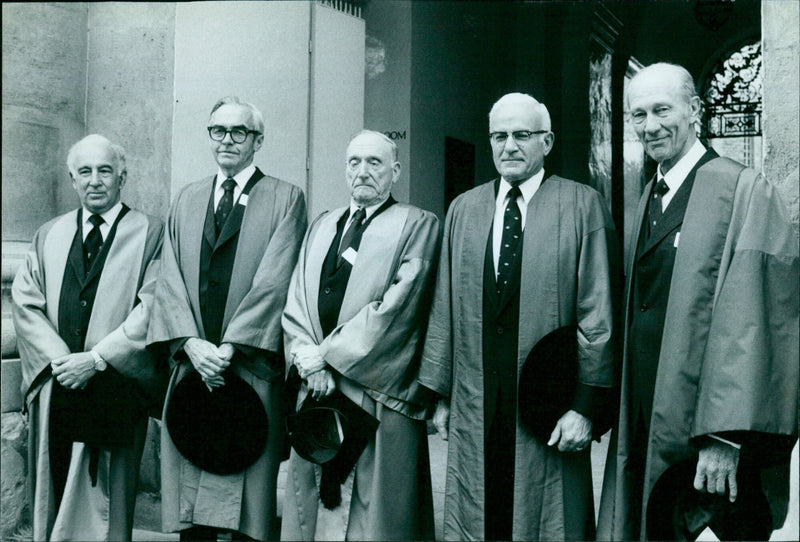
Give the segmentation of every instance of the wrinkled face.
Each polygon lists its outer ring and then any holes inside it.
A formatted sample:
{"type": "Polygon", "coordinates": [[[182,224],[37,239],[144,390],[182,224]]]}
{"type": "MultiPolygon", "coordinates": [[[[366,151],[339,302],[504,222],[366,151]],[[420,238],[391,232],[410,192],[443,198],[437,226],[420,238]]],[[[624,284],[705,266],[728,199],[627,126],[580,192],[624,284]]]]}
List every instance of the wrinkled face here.
{"type": "Polygon", "coordinates": [[[628,102],[632,124],[648,155],[661,165],[661,169],[665,173],[687,153],[696,140],[694,122],[698,119],[700,111],[700,102],[699,97],[688,98],[675,77],[671,73],[653,72],[635,77],[631,82],[628,95],[628,102]]]}
{"type": "MultiPolygon", "coordinates": [[[[252,163],[254,153],[260,149],[264,138],[263,134],[249,133],[243,143],[235,143],[232,139],[228,132],[220,142],[209,138],[211,149],[215,159],[221,170],[228,176],[234,176],[252,163]]],[[[238,128],[248,130],[255,130],[254,124],[250,110],[241,104],[224,104],[214,112],[209,121],[209,126],[220,126],[227,130],[238,128]]]]}
{"type": "Polygon", "coordinates": [[[83,207],[92,213],[101,214],[115,205],[120,199],[120,192],[126,180],[126,173],[118,170],[119,166],[114,154],[107,144],[94,142],[85,142],[75,149],[72,162],[73,169],[70,173],[71,180],[83,207]]]}
{"type": "Polygon", "coordinates": [[[358,205],[364,207],[382,202],[388,198],[392,185],[398,180],[401,169],[400,163],[394,160],[392,149],[388,143],[376,135],[372,134],[361,134],[352,140],[347,149],[346,178],[352,201],[358,205]]]}
{"type": "Polygon", "coordinates": [[[519,140],[511,135],[515,132],[540,132],[546,130],[535,108],[531,104],[510,102],[497,105],[490,116],[489,128],[490,134],[501,133],[503,137],[490,139],[491,143],[494,163],[497,170],[506,180],[513,184],[526,180],[538,172],[543,166],[544,159],[553,147],[554,135],[548,129],[546,133],[531,133],[526,141],[519,140]]]}

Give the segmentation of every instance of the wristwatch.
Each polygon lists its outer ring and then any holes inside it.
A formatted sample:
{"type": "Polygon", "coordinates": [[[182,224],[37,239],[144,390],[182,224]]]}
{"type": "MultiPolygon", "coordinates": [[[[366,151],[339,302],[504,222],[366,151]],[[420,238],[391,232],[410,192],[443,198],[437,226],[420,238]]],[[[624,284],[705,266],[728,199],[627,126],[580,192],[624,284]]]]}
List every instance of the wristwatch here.
{"type": "Polygon", "coordinates": [[[94,360],[94,367],[96,371],[105,371],[107,367],[107,363],[96,351],[92,350],[90,352],[94,360]]]}

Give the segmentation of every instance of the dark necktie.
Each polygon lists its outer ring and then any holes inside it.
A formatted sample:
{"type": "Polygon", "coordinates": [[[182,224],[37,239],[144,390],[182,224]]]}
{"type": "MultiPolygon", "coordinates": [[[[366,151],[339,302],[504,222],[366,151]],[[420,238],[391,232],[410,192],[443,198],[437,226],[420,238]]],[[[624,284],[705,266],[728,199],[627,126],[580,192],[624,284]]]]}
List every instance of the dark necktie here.
{"type": "Polygon", "coordinates": [[[513,186],[508,193],[508,202],[504,213],[503,228],[501,244],[498,265],[497,290],[501,296],[510,281],[512,275],[513,265],[516,257],[520,239],[522,235],[522,217],[521,212],[517,203],[517,198],[521,196],[521,192],[518,186],[513,186]]]}
{"type": "Polygon", "coordinates": [[[366,212],[364,208],[358,208],[352,216],[351,222],[349,227],[342,237],[338,253],[337,264],[339,266],[343,263],[343,259],[342,255],[347,249],[351,247],[356,239],[360,229],[366,216],[366,212]]]}
{"type": "Polygon", "coordinates": [[[219,202],[215,214],[216,232],[218,236],[231,212],[233,205],[233,193],[236,183],[233,178],[228,177],[222,184],[222,186],[224,193],[219,202]]]}
{"type": "Polygon", "coordinates": [[[651,201],[649,207],[649,227],[651,232],[654,229],[657,223],[661,220],[662,214],[662,201],[663,195],[669,191],[669,187],[663,179],[658,180],[654,188],[651,201]]]}
{"type": "Polygon", "coordinates": [[[89,220],[93,226],[86,238],[83,245],[86,264],[85,271],[88,273],[92,263],[101,249],[102,248],[103,240],[100,230],[100,225],[104,223],[104,219],[99,214],[92,214],[89,218],[89,220]]]}

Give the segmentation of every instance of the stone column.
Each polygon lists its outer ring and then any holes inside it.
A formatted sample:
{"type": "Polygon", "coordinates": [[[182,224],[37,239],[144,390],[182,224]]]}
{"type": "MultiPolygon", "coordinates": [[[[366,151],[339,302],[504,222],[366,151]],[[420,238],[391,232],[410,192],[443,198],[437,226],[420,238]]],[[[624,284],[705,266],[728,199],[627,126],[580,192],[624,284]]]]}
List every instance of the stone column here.
{"type": "Polygon", "coordinates": [[[800,156],[798,145],[800,138],[800,71],[797,60],[800,55],[800,1],[762,0],[762,41],[764,70],[763,121],[764,175],[780,189],[789,209],[797,233],[800,197],[800,187],[798,167],[800,156]]]}

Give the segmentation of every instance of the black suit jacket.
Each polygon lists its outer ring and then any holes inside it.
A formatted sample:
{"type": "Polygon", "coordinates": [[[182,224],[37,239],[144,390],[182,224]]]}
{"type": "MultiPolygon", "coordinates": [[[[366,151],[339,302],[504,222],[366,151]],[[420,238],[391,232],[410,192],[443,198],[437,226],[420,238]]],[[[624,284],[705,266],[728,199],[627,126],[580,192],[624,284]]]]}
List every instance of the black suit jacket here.
{"type": "MultiPolygon", "coordinates": [[[[655,228],[648,228],[646,212],[642,223],[633,271],[633,295],[629,342],[632,403],[635,423],[639,423],[638,416],[642,416],[643,427],[648,428],[652,410],[653,396],[665,318],[677,246],[680,241],[679,235],[697,170],[708,161],[719,156],[712,150],[708,150],[690,172],[673,197],[655,228]]],[[[653,202],[652,191],[648,196],[649,202],[653,202]]]]}

